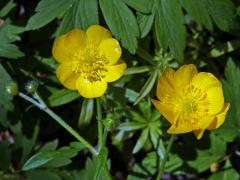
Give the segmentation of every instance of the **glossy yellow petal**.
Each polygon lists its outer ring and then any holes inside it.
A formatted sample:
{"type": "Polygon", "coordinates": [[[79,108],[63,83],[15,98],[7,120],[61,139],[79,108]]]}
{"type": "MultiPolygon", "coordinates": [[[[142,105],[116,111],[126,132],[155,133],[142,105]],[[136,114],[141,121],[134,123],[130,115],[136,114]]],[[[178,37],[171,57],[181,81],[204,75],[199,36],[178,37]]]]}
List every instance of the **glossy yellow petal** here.
{"type": "Polygon", "coordinates": [[[218,128],[224,123],[226,116],[227,113],[230,107],[230,103],[225,103],[223,108],[221,112],[217,115],[216,116],[215,120],[212,122],[208,128],[210,130],[212,130],[218,128]]]}
{"type": "Polygon", "coordinates": [[[211,114],[217,114],[222,110],[224,103],[224,98],[222,88],[221,86],[217,86],[219,87],[214,87],[209,89],[207,92],[207,98],[209,103],[208,104],[208,113],[211,114]]]}
{"type": "Polygon", "coordinates": [[[151,100],[154,105],[165,118],[172,124],[174,123],[177,118],[178,114],[175,112],[174,111],[173,107],[169,104],[165,104],[160,101],[159,101],[152,99],[151,100]]]}
{"type": "Polygon", "coordinates": [[[210,88],[214,87],[221,86],[221,83],[213,74],[205,72],[201,72],[199,73],[193,77],[191,84],[196,87],[202,89],[200,90],[205,91],[209,89],[210,88]]]}
{"type": "Polygon", "coordinates": [[[117,80],[122,77],[127,67],[127,66],[125,62],[121,60],[120,62],[114,65],[107,66],[105,67],[107,71],[106,71],[104,79],[107,82],[113,82],[117,80]]]}
{"type": "Polygon", "coordinates": [[[187,133],[192,131],[192,127],[191,129],[186,123],[180,123],[177,125],[172,125],[167,131],[167,133],[172,134],[178,134],[187,133]]]}
{"type": "Polygon", "coordinates": [[[169,68],[167,68],[162,74],[159,79],[157,86],[157,90],[156,94],[158,99],[160,100],[164,100],[165,97],[174,93],[175,92],[174,85],[174,75],[175,71],[173,69],[169,68]]]}
{"type": "Polygon", "coordinates": [[[205,130],[206,129],[201,129],[197,130],[194,130],[193,132],[196,137],[198,140],[201,139],[205,130]]]}
{"type": "Polygon", "coordinates": [[[198,72],[196,66],[192,64],[188,64],[190,65],[184,65],[179,68],[175,73],[174,75],[175,83],[174,85],[176,89],[182,88],[190,84],[190,83],[192,79],[198,72]]]}
{"type": "Polygon", "coordinates": [[[109,38],[113,37],[112,36],[111,32],[109,31],[105,28],[101,26],[97,25],[93,25],[89,27],[86,32],[88,40],[88,42],[96,46],[98,46],[102,40],[109,38]]]}
{"type": "Polygon", "coordinates": [[[215,117],[215,115],[207,115],[202,118],[199,118],[197,125],[196,125],[198,129],[207,129],[207,126],[208,128],[210,124],[214,121],[215,117]]]}
{"type": "Polygon", "coordinates": [[[76,51],[80,51],[84,49],[86,47],[87,43],[87,37],[85,33],[85,32],[80,29],[74,29],[69,32],[65,34],[60,36],[55,39],[52,51],[54,57],[58,62],[62,62],[69,61],[73,59],[73,56],[76,51]]]}
{"type": "Polygon", "coordinates": [[[116,39],[112,38],[110,38],[102,40],[99,46],[100,54],[101,54],[108,60],[108,64],[111,65],[112,65],[118,62],[119,58],[121,57],[122,51],[119,43],[116,39]]]}
{"type": "Polygon", "coordinates": [[[77,90],[79,91],[80,95],[86,98],[94,98],[102,96],[105,92],[107,88],[107,83],[104,81],[94,81],[92,82],[84,78],[80,77],[77,81],[76,84],[77,90]]]}
{"type": "Polygon", "coordinates": [[[71,62],[68,62],[60,64],[56,70],[56,73],[57,77],[62,84],[67,88],[72,90],[76,90],[76,82],[80,75],[75,73],[72,71],[72,67],[73,67],[71,62]]]}

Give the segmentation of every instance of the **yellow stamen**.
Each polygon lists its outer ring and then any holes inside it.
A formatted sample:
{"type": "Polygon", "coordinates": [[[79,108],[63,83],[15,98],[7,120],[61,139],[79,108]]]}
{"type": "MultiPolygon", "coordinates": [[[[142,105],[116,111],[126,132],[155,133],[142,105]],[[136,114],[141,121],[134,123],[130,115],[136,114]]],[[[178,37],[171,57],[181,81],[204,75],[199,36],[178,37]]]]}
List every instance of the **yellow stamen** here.
{"type": "Polygon", "coordinates": [[[73,62],[73,67],[72,71],[76,73],[80,74],[86,79],[91,82],[96,81],[101,81],[105,76],[105,72],[107,72],[107,70],[105,67],[106,64],[108,64],[108,61],[105,56],[100,54],[99,50],[96,47],[90,46],[86,48],[81,52],[77,52],[73,55],[75,60],[73,62]]]}

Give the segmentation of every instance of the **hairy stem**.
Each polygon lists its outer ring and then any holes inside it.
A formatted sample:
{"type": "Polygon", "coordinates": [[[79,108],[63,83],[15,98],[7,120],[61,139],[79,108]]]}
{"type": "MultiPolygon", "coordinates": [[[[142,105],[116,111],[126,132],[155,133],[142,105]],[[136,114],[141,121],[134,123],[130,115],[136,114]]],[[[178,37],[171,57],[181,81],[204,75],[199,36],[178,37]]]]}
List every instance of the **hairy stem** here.
{"type": "Polygon", "coordinates": [[[76,131],[70,126],[60,117],[56,114],[50,109],[49,109],[37,93],[34,94],[34,96],[36,99],[36,100],[20,92],[19,95],[20,97],[29,102],[33,104],[38,107],[46,113],[51,117],[65,129],[81,143],[87,148],[90,150],[93,155],[97,155],[98,153],[91,144],[87,141],[80,135],[79,135],[77,131],[76,131]]]}

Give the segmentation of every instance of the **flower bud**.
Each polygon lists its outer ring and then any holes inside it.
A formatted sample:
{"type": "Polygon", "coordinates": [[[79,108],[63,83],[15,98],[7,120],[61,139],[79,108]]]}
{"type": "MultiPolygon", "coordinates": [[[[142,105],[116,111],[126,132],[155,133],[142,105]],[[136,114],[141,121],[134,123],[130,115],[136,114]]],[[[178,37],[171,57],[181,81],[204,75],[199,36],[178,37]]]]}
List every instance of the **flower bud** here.
{"type": "Polygon", "coordinates": [[[113,115],[108,115],[103,121],[103,125],[109,130],[113,129],[116,125],[116,120],[111,116],[113,115]]]}
{"type": "Polygon", "coordinates": [[[26,85],[25,88],[28,93],[33,93],[37,90],[38,86],[38,83],[36,81],[32,80],[33,81],[29,81],[26,85]]]}
{"type": "Polygon", "coordinates": [[[6,87],[6,89],[7,93],[11,95],[12,96],[14,96],[18,94],[18,86],[16,82],[13,81],[9,83],[6,87]]]}
{"type": "Polygon", "coordinates": [[[219,168],[219,164],[215,162],[213,163],[212,163],[210,167],[210,171],[213,173],[217,172],[219,168]]]}

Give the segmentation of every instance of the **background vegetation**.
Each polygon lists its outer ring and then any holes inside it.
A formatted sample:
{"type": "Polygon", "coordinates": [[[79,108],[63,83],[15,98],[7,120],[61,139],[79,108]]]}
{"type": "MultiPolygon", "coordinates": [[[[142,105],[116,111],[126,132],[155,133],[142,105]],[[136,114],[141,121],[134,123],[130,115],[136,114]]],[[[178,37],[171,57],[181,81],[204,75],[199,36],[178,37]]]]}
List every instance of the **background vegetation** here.
{"type": "Polygon", "coordinates": [[[211,72],[222,80],[226,100],[232,104],[224,126],[210,133],[206,133],[200,141],[196,140],[193,134],[179,135],[175,141],[168,160],[165,171],[171,174],[165,174],[165,179],[182,177],[196,179],[201,178],[213,180],[225,179],[238,180],[240,171],[240,72],[239,68],[240,44],[239,0],[98,0],[55,0],[25,1],[1,0],[0,5],[0,179],[58,180],[87,179],[92,179],[95,172],[99,170],[99,177],[105,180],[105,176],[99,169],[102,159],[92,157],[89,152],[50,117],[18,96],[13,97],[7,91],[14,91],[13,81],[17,83],[19,91],[26,93],[30,96],[32,85],[38,84],[38,91],[47,105],[89,141],[95,145],[97,141],[97,129],[96,104],[94,99],[84,99],[76,92],[64,89],[55,76],[56,63],[52,57],[51,51],[54,38],[77,26],[86,30],[89,25],[98,24],[107,27],[120,42],[123,48],[123,58],[127,63],[129,68],[126,72],[124,77],[109,86],[108,91],[102,99],[103,122],[108,132],[107,144],[108,152],[108,164],[114,179],[138,180],[143,179],[155,179],[161,160],[165,155],[165,146],[169,138],[165,131],[169,125],[151,104],[149,99],[155,97],[156,83],[159,75],[165,67],[178,67],[182,64],[194,63],[198,66],[199,70],[211,72]]]}

